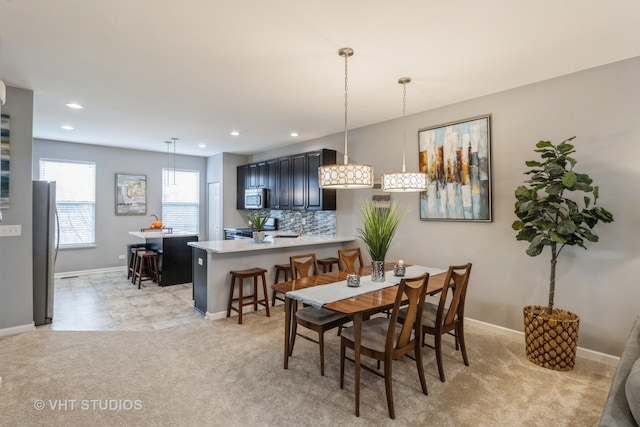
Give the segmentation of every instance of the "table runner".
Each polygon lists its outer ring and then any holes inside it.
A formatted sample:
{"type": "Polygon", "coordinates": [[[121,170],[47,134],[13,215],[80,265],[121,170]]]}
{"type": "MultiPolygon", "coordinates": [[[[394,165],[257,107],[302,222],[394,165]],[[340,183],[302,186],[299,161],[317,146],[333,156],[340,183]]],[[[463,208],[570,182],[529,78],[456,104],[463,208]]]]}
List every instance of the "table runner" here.
{"type": "Polygon", "coordinates": [[[443,273],[447,271],[442,269],[415,265],[406,267],[405,276],[402,277],[394,276],[392,271],[385,272],[385,282],[373,282],[370,275],[360,277],[360,287],[348,287],[345,280],[325,285],[316,286],[299,290],[286,292],[286,297],[300,301],[316,308],[320,308],[325,304],[350,298],[389,287],[397,285],[403,277],[409,278],[419,276],[427,272],[431,275],[435,275],[443,273]]]}

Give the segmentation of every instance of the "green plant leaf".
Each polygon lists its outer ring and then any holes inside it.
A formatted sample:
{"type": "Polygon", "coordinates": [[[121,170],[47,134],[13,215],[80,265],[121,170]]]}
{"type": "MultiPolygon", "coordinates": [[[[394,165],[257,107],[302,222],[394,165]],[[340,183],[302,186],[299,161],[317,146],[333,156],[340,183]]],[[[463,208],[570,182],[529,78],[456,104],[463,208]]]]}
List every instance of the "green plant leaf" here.
{"type": "Polygon", "coordinates": [[[549,141],[544,141],[540,140],[536,145],[537,148],[540,148],[553,147],[553,144],[549,141]]]}
{"type": "Polygon", "coordinates": [[[562,154],[567,154],[574,149],[574,146],[570,144],[566,143],[563,142],[556,147],[558,151],[562,154]]]}
{"type": "Polygon", "coordinates": [[[571,171],[565,173],[562,177],[562,182],[565,187],[570,188],[574,186],[577,181],[577,178],[575,173],[571,171]]]}
{"type": "Polygon", "coordinates": [[[552,183],[546,188],[546,192],[550,195],[558,195],[562,193],[565,189],[564,185],[560,183],[552,183]]]}

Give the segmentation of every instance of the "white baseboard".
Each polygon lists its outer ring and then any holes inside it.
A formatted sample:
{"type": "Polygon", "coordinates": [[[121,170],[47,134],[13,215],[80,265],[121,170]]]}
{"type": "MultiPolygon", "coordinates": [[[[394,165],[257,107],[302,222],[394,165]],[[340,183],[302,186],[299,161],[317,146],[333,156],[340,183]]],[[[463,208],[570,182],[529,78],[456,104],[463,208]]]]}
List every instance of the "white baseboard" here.
{"type": "Polygon", "coordinates": [[[0,329],[0,336],[5,336],[14,335],[22,333],[34,331],[36,329],[34,323],[30,323],[32,324],[23,325],[7,328],[0,329]]]}
{"type": "MultiPolygon", "coordinates": [[[[578,346],[576,353],[577,356],[580,357],[612,366],[616,367],[619,361],[619,357],[614,356],[592,350],[582,348],[578,346]]],[[[524,352],[524,333],[519,331],[514,330],[491,324],[465,317],[465,322],[470,325],[500,333],[522,340],[523,344],[523,354],[524,352]]]]}
{"type": "Polygon", "coordinates": [[[55,273],[54,278],[57,279],[62,279],[91,274],[96,274],[114,272],[126,272],[127,268],[126,266],[118,266],[120,267],[115,267],[87,270],[73,271],[67,272],[55,273]]]}

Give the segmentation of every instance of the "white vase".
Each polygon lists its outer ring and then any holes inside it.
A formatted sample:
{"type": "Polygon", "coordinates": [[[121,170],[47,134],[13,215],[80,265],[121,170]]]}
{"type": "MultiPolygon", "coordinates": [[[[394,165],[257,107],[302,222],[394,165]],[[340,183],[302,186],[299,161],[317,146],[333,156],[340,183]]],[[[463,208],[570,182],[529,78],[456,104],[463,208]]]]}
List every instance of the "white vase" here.
{"type": "Polygon", "coordinates": [[[263,242],[265,238],[265,232],[263,231],[254,231],[253,234],[253,239],[257,242],[263,242]]]}

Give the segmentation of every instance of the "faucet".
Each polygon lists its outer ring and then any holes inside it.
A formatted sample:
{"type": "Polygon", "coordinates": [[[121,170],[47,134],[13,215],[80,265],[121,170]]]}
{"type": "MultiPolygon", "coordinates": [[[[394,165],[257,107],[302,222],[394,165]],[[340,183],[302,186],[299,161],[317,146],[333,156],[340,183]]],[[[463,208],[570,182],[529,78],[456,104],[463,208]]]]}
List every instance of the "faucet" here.
{"type": "Polygon", "coordinates": [[[299,236],[301,236],[304,234],[303,221],[303,217],[301,212],[300,211],[296,211],[294,214],[294,216],[292,219],[292,223],[295,223],[296,218],[299,216],[300,218],[300,229],[299,236]]]}

